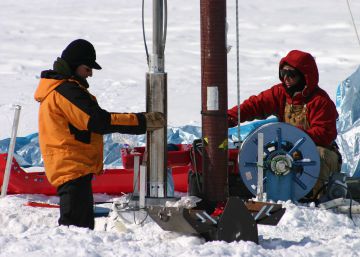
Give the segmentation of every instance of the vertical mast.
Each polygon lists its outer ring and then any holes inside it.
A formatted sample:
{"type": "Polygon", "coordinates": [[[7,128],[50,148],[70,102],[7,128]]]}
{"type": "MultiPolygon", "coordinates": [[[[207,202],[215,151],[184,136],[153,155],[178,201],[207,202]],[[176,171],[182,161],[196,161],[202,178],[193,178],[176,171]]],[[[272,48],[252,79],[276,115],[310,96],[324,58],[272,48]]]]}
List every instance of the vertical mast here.
{"type": "MultiPolygon", "coordinates": [[[[148,112],[155,111],[164,113],[166,121],[167,119],[167,75],[164,71],[164,0],[153,0],[153,28],[152,49],[152,53],[150,56],[149,71],[146,75],[146,111],[148,112]]],[[[167,138],[167,132],[166,127],[152,132],[147,132],[147,176],[148,184],[147,195],[151,197],[166,197],[166,172],[167,156],[166,152],[167,138]]]]}
{"type": "Polygon", "coordinates": [[[227,148],[228,144],[227,140],[228,136],[227,113],[227,63],[226,40],[226,0],[200,0],[201,22],[201,73],[202,115],[202,136],[204,141],[203,164],[204,185],[203,190],[204,195],[207,200],[212,202],[225,200],[228,194],[227,180],[228,153],[227,148]]]}

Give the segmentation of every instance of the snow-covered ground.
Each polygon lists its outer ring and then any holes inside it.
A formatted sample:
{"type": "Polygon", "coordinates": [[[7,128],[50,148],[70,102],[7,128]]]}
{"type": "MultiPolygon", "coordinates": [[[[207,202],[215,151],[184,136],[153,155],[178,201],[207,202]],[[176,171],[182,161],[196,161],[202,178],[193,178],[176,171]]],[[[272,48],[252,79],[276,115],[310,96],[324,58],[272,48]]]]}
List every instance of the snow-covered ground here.
{"type": "MultiPolygon", "coordinates": [[[[95,45],[99,62],[103,70],[94,72],[94,77],[90,79],[90,89],[97,97],[102,107],[109,111],[145,111],[145,73],[147,69],[141,29],[141,1],[111,0],[96,1],[46,0],[0,0],[0,125],[0,139],[10,137],[13,115],[12,104],[20,104],[22,108],[19,130],[20,137],[37,131],[37,114],[38,104],[32,99],[41,70],[51,68],[53,62],[69,42],[77,38],[86,38],[95,45]]],[[[360,256],[360,231],[346,215],[288,203],[283,204],[288,209],[277,227],[259,226],[260,245],[249,242],[205,242],[201,239],[163,231],[149,219],[142,226],[127,224],[127,231],[120,233],[112,225],[111,218],[97,218],[95,231],[72,227],[57,227],[58,209],[34,209],[23,205],[27,200],[38,200],[57,203],[58,198],[39,195],[13,195],[0,200],[0,256],[206,256],[360,256]]],[[[334,101],[336,86],[359,66],[360,50],[345,1],[331,0],[253,0],[239,2],[241,100],[278,82],[278,62],[289,50],[298,49],[310,52],[316,57],[320,74],[320,86],[326,89],[334,101]]],[[[168,4],[169,13],[166,52],[166,70],[168,74],[168,111],[169,125],[180,126],[189,124],[200,125],[200,19],[199,1],[189,0],[170,0],[168,4]]],[[[228,44],[233,46],[228,56],[228,86],[230,106],[236,104],[235,0],[228,0],[228,21],[229,25],[228,44]]],[[[145,1],[147,40],[151,46],[151,1],[145,1]]],[[[350,1],[356,24],[360,27],[360,1],[350,1]]],[[[105,195],[96,195],[98,200],[112,200],[105,195]]],[[[355,223],[360,224],[360,218],[354,215],[355,223]]]]}

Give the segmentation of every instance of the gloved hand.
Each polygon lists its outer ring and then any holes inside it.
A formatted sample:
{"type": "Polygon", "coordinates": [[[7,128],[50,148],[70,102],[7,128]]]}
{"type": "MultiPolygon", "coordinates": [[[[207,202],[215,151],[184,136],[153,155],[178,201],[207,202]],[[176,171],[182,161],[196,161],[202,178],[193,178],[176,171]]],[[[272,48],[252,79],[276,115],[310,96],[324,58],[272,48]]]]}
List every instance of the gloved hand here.
{"type": "Polygon", "coordinates": [[[144,113],[144,114],[146,121],[146,126],[148,131],[151,131],[162,128],[164,127],[166,122],[165,119],[164,114],[160,112],[147,112],[149,113],[144,113]]]}

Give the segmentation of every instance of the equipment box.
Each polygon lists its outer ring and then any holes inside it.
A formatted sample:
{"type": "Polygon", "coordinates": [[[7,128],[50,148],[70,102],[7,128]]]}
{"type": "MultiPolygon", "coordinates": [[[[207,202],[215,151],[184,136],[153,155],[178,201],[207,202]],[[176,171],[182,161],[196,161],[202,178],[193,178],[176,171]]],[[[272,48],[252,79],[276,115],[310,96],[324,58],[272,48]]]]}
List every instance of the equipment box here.
{"type": "MultiPolygon", "coordinates": [[[[185,166],[189,165],[191,161],[190,156],[190,152],[192,145],[190,144],[168,144],[167,148],[168,152],[167,157],[167,166],[170,167],[185,166]]],[[[122,162],[125,169],[133,169],[134,165],[134,156],[140,156],[140,164],[143,160],[143,156],[145,151],[145,147],[136,147],[132,148],[122,148],[121,151],[122,162]]]]}

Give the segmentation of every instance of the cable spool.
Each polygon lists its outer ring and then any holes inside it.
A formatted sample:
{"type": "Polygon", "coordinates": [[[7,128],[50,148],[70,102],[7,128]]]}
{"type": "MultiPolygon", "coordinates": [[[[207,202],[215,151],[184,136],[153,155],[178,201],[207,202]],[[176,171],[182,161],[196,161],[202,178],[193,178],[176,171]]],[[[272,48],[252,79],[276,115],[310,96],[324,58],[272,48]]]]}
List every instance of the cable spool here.
{"type": "Polygon", "coordinates": [[[267,198],[275,201],[282,200],[289,200],[296,201],[302,198],[310,192],[314,186],[320,173],[320,158],[316,146],[310,137],[303,131],[291,125],[284,123],[277,122],[263,125],[250,133],[244,141],[239,156],[239,161],[240,175],[245,185],[253,195],[256,195],[257,175],[258,170],[257,155],[257,133],[264,133],[264,167],[264,191],[267,195],[267,198]]]}

